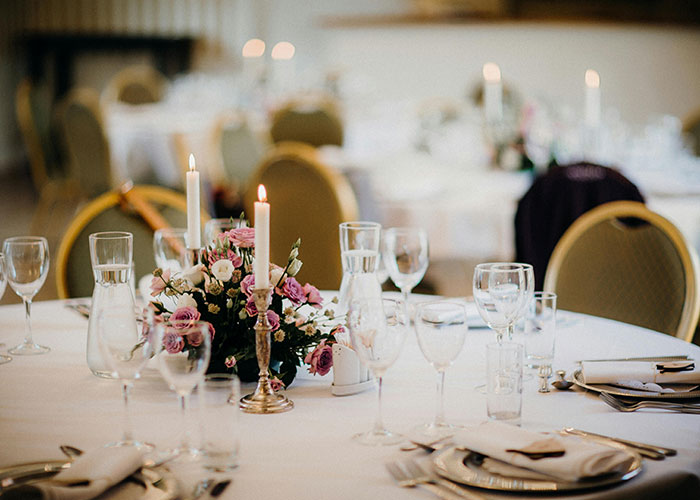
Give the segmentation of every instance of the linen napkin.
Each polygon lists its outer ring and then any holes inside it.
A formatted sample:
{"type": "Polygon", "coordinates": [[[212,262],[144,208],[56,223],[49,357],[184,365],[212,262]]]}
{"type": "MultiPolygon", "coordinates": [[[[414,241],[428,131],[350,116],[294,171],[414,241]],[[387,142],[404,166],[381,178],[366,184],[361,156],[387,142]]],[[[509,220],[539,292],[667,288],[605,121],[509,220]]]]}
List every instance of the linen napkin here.
{"type": "Polygon", "coordinates": [[[694,361],[678,362],[620,361],[615,362],[593,361],[583,361],[582,366],[582,375],[586,384],[613,384],[635,382],[643,384],[651,383],[658,384],[669,384],[678,383],[695,384],[700,383],[700,370],[694,361]]]}
{"type": "Polygon", "coordinates": [[[118,483],[139,469],[143,463],[142,453],[138,449],[131,447],[104,447],[83,454],[72,463],[70,468],[62,471],[49,480],[16,487],[6,491],[2,496],[3,500],[21,499],[26,500],[87,500],[95,498],[112,486],[118,483]]]}
{"type": "MultiPolygon", "coordinates": [[[[517,467],[543,474],[552,478],[573,482],[581,479],[624,470],[633,462],[634,456],[624,451],[573,436],[563,436],[538,433],[494,421],[490,421],[465,430],[455,435],[454,442],[457,446],[465,448],[517,467]],[[505,451],[507,450],[556,449],[563,449],[564,453],[560,455],[534,459],[521,452],[505,451]]],[[[511,469],[506,475],[513,475],[515,469],[511,469]]]]}

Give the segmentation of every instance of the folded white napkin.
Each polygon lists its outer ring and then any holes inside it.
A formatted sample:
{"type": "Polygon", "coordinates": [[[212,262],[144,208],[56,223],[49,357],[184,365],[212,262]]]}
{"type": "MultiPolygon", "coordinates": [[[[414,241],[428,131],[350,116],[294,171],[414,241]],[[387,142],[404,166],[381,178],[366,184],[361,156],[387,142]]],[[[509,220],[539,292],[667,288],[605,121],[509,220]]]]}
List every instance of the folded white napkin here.
{"type": "Polygon", "coordinates": [[[669,371],[662,373],[657,367],[660,362],[638,361],[619,361],[615,362],[593,361],[583,361],[582,366],[582,375],[586,384],[607,384],[634,381],[642,383],[653,383],[657,384],[672,383],[686,383],[691,384],[700,383],[700,370],[697,364],[693,370],[685,371],[669,371]]]}
{"type": "Polygon", "coordinates": [[[18,499],[65,500],[87,500],[95,498],[112,486],[120,482],[140,468],[143,463],[142,453],[138,449],[131,447],[105,447],[88,452],[80,456],[72,463],[70,468],[62,471],[49,480],[21,486],[9,490],[3,495],[3,499],[18,499]]]}
{"type": "Polygon", "coordinates": [[[563,436],[533,432],[498,422],[491,421],[467,429],[454,436],[454,444],[512,465],[540,473],[560,480],[573,481],[588,477],[594,477],[603,474],[625,470],[634,461],[634,456],[626,452],[573,436],[563,436]],[[547,440],[549,447],[554,443],[564,450],[563,456],[542,458],[534,460],[520,453],[505,451],[514,449],[519,450],[532,448],[533,444],[547,440]]]}

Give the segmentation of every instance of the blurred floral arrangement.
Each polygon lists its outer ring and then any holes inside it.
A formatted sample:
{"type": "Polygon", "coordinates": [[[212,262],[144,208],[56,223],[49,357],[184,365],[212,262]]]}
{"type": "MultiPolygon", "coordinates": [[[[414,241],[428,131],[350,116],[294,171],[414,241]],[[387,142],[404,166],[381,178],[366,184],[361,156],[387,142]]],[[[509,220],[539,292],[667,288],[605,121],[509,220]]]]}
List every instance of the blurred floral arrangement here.
{"type": "MultiPolygon", "coordinates": [[[[255,283],[253,269],[255,228],[241,227],[219,234],[204,252],[200,264],[187,270],[181,275],[173,276],[170,270],[155,269],[151,285],[151,295],[157,298],[165,296],[170,299],[151,302],[155,322],[169,320],[201,320],[209,323],[212,342],[212,353],[208,373],[236,372],[243,382],[258,380],[254,327],[258,313],[252,295],[255,283]],[[174,310],[169,310],[164,303],[175,304],[174,310]]],[[[332,366],[331,344],[335,342],[334,334],[342,327],[335,324],[333,309],[324,309],[322,298],[317,288],[308,283],[302,286],[295,277],[303,264],[298,258],[301,241],[297,240],[293,245],[285,267],[270,264],[270,283],[274,285],[271,302],[266,316],[271,326],[271,351],[270,378],[274,390],[278,390],[292,383],[302,363],[308,364],[309,373],[325,375],[332,366]]],[[[166,350],[187,351],[190,347],[186,342],[172,345],[165,343],[166,350]]]]}

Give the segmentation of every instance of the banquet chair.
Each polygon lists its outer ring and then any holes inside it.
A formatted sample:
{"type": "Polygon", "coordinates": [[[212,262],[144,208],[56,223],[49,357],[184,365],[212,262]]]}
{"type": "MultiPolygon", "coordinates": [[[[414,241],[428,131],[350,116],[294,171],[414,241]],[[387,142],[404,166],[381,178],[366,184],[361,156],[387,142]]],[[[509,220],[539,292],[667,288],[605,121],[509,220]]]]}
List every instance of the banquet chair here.
{"type": "Polygon", "coordinates": [[[342,278],[338,225],[342,222],[356,220],[358,216],[358,208],[354,193],[348,181],[337,171],[319,161],[314,147],[300,143],[286,142],[275,146],[262,161],[252,177],[244,197],[244,204],[249,217],[253,216],[253,204],[257,199],[257,190],[259,183],[265,186],[271,207],[270,238],[270,252],[271,262],[285,267],[293,243],[301,237],[299,259],[304,263],[297,278],[302,285],[308,282],[321,289],[338,289],[342,278]]]}
{"type": "Polygon", "coordinates": [[[578,218],[565,233],[555,248],[547,268],[544,289],[557,293],[558,308],[612,319],[666,333],[691,342],[700,314],[700,269],[696,252],[687,242],[680,231],[668,220],[646,208],[641,202],[618,201],[601,205],[578,218]]]}
{"type": "Polygon", "coordinates": [[[690,140],[693,151],[696,156],[700,156],[700,110],[696,110],[696,112],[683,121],[683,134],[690,140]]]}
{"type": "Polygon", "coordinates": [[[273,142],[278,143],[284,141],[302,142],[317,147],[325,145],[343,146],[343,124],[335,101],[326,97],[306,97],[304,98],[291,100],[275,111],[271,120],[270,135],[273,142]]]}
{"type": "Polygon", "coordinates": [[[104,123],[98,94],[95,90],[88,88],[77,88],[70,91],[62,101],[57,111],[61,134],[67,150],[69,163],[68,176],[77,187],[83,197],[89,199],[108,191],[111,187],[111,163],[109,143],[104,128],[104,123]]]}
{"type": "Polygon", "coordinates": [[[163,98],[168,86],[168,82],[165,76],[151,66],[147,65],[133,65],[125,68],[120,71],[111,78],[104,90],[102,96],[103,102],[121,102],[126,104],[137,105],[158,102],[163,98]]]}
{"type": "Polygon", "coordinates": [[[532,264],[534,268],[536,290],[542,290],[547,264],[555,246],[568,227],[581,215],[593,208],[604,203],[623,200],[644,202],[644,198],[636,186],[616,170],[599,165],[588,163],[580,163],[572,165],[551,167],[545,174],[538,177],[523,197],[519,200],[515,217],[515,235],[516,261],[532,264]]]}
{"type": "Polygon", "coordinates": [[[267,145],[252,130],[244,116],[237,114],[227,114],[221,117],[216,125],[214,134],[215,150],[220,151],[223,170],[227,182],[233,184],[241,189],[245,187],[251,175],[262,158],[267,145]]]}
{"type": "MultiPolygon", "coordinates": [[[[56,282],[59,298],[91,296],[94,286],[94,281],[91,268],[88,239],[89,234],[102,231],[130,231],[134,237],[134,250],[135,280],[150,273],[156,268],[153,253],[153,235],[155,229],[143,212],[136,209],[138,205],[130,203],[120,190],[113,190],[102,195],[93,200],[80,210],[67,229],[61,241],[56,258],[56,282]]],[[[131,191],[141,200],[152,207],[171,227],[185,227],[187,219],[187,202],[183,194],[157,186],[133,186],[131,191]]],[[[209,217],[203,210],[202,220],[207,221],[209,217]]]]}

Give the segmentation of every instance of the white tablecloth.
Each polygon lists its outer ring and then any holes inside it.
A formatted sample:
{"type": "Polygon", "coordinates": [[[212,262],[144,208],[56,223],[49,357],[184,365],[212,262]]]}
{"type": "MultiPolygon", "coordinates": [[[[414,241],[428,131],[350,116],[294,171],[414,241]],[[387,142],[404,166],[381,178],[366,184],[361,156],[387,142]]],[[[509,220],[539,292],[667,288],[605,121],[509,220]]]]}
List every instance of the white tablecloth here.
{"type": "MultiPolygon", "coordinates": [[[[345,397],[333,397],[330,392],[331,376],[317,377],[301,374],[286,393],[297,405],[290,413],[261,416],[241,414],[241,463],[222,499],[284,498],[289,499],[429,498],[427,491],[397,488],[383,467],[386,460],[408,457],[396,446],[373,448],[356,444],[349,436],[369,428],[374,418],[376,393],[372,391],[345,397]]],[[[118,382],[95,378],[88,370],[85,360],[87,321],[57,301],[36,303],[33,309],[34,339],[53,348],[48,355],[15,357],[11,363],[0,366],[0,466],[29,461],[63,458],[57,446],[67,443],[88,450],[120,437],[122,404],[118,382]]],[[[575,391],[538,394],[536,377],[525,382],[522,427],[538,431],[560,429],[565,426],[678,448],[680,454],[660,462],[645,461],[642,475],[619,487],[567,498],[661,498],[669,485],[700,478],[700,416],[649,410],[620,414],[603,403],[593,394],[575,391]]],[[[652,355],[688,354],[700,360],[700,348],[668,336],[632,326],[588,316],[563,313],[559,317],[570,319],[559,329],[554,367],[573,371],[576,359],[652,355]]],[[[384,418],[388,427],[399,432],[432,419],[436,374],[420,354],[414,334],[410,333],[398,362],[387,373],[384,389],[384,418]]],[[[457,424],[473,424],[486,420],[485,397],[473,388],[482,381],[485,367],[484,345],[495,338],[489,330],[471,330],[462,353],[447,373],[446,408],[448,419],[457,424]]],[[[136,435],[163,448],[174,446],[179,438],[179,408],[175,397],[155,370],[147,367],[142,379],[136,382],[131,407],[136,435]]],[[[0,340],[10,346],[21,341],[25,313],[21,305],[0,306],[0,340]]]]}

